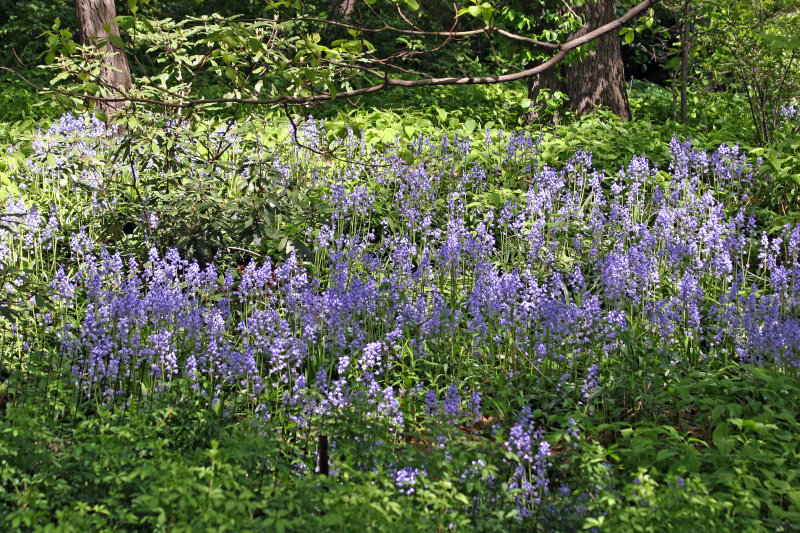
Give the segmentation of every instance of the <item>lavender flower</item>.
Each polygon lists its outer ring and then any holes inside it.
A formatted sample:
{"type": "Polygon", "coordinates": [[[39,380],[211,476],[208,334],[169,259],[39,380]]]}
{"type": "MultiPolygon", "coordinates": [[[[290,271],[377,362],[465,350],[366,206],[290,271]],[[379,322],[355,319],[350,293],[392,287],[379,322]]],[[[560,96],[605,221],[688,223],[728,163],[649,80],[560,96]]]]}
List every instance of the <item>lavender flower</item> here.
{"type": "Polygon", "coordinates": [[[424,469],[409,466],[398,469],[393,472],[392,476],[399,492],[406,495],[413,495],[416,491],[417,484],[420,479],[428,475],[424,469]]]}
{"type": "Polygon", "coordinates": [[[448,389],[447,394],[442,404],[442,411],[445,419],[453,423],[455,423],[461,415],[461,408],[460,410],[461,399],[459,394],[457,385],[452,382],[448,389]]]}
{"type": "Polygon", "coordinates": [[[582,396],[584,400],[588,400],[595,395],[600,386],[598,374],[600,368],[598,364],[593,364],[589,369],[586,377],[583,382],[581,390],[582,396]]]}

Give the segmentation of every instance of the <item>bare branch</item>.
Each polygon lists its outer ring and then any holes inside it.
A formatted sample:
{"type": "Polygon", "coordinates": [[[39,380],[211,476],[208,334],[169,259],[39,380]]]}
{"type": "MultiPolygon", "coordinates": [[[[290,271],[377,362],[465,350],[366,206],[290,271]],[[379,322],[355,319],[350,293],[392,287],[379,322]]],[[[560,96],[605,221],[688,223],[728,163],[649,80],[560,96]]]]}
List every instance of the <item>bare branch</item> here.
{"type": "Polygon", "coordinates": [[[351,24],[331,20],[308,17],[298,18],[291,20],[300,21],[319,22],[363,32],[372,33],[393,32],[407,35],[426,36],[433,36],[446,37],[451,39],[472,37],[491,32],[497,33],[511,39],[548,49],[555,50],[559,50],[560,44],[546,42],[515,34],[494,26],[488,25],[482,28],[473,30],[453,31],[426,31],[414,29],[406,29],[398,28],[386,25],[380,28],[366,28],[351,24]]]}
{"type": "Polygon", "coordinates": [[[17,54],[16,48],[12,48],[12,51],[14,56],[17,60],[23,67],[27,67],[28,65],[23,61],[20,58],[17,54]]]}

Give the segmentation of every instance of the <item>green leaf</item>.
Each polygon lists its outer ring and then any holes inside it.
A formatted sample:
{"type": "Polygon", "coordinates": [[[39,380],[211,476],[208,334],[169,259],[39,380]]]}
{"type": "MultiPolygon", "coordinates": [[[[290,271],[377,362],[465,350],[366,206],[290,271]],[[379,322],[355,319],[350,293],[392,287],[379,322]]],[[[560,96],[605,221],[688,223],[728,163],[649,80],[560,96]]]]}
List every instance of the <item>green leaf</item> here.
{"type": "Polygon", "coordinates": [[[624,43],[627,44],[631,44],[634,40],[634,34],[633,30],[629,28],[629,31],[625,33],[624,38],[624,43]]]}
{"type": "Polygon", "coordinates": [[[800,491],[790,491],[787,495],[794,505],[795,507],[800,508],[800,491]]]}
{"type": "Polygon", "coordinates": [[[467,506],[472,505],[470,501],[464,494],[460,493],[456,493],[454,497],[457,501],[461,502],[463,505],[467,506]]]}
{"type": "Polygon", "coordinates": [[[678,455],[679,451],[672,449],[661,449],[657,455],[656,460],[660,462],[678,455]]]}
{"type": "Polygon", "coordinates": [[[109,34],[108,36],[108,40],[115,46],[120,49],[125,48],[125,44],[123,40],[118,36],[117,35],[109,34]]]}
{"type": "Polygon", "coordinates": [[[731,431],[727,422],[723,422],[718,424],[714,431],[712,439],[715,445],[719,450],[722,455],[727,455],[732,448],[732,443],[729,437],[731,431]]]}
{"type": "Polygon", "coordinates": [[[464,127],[467,132],[471,134],[475,130],[476,126],[476,121],[470,118],[464,122],[464,127]]]}

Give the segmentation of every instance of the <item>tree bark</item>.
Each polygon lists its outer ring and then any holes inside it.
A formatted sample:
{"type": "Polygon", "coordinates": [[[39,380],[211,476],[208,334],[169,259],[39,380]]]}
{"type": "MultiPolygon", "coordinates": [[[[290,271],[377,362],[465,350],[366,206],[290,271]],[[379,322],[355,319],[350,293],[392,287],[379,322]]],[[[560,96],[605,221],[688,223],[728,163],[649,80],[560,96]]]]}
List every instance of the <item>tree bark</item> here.
{"type": "MultiPolygon", "coordinates": [[[[544,73],[535,78],[530,92],[533,100],[544,87],[553,91],[561,90],[569,97],[569,107],[581,114],[591,113],[599,106],[606,107],[625,121],[630,120],[631,116],[625,83],[624,69],[618,32],[609,32],[599,37],[595,42],[594,48],[579,64],[560,67],[560,76],[555,72],[544,73]]],[[[570,40],[581,36],[604,24],[616,19],[615,0],[598,0],[589,2],[574,10],[586,20],[582,27],[569,37],[570,40]]]]}
{"type": "MultiPolygon", "coordinates": [[[[103,54],[103,62],[100,73],[101,83],[115,92],[120,91],[125,91],[132,86],[132,78],[128,62],[123,50],[111,43],[108,35],[119,37],[119,27],[113,20],[116,16],[114,0],[76,0],[76,11],[79,24],[81,44],[85,46],[96,46],[99,41],[106,44],[99,52],[103,54]]],[[[114,102],[104,102],[101,106],[104,112],[108,113],[118,110],[121,104],[114,102]]]]}

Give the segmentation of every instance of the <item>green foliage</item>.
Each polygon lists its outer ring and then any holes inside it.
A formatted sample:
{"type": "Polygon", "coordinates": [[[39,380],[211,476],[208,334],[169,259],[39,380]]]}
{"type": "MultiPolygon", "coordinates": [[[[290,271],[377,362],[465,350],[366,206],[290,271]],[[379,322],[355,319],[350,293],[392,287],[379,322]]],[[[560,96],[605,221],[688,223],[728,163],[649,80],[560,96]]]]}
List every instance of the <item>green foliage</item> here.
{"type": "Polygon", "coordinates": [[[729,0],[704,4],[708,24],[701,44],[708,55],[702,65],[707,80],[731,91],[736,91],[746,101],[754,131],[754,141],[762,146],[772,140],[780,120],[780,108],[789,98],[800,91],[800,78],[798,64],[800,60],[800,41],[796,37],[800,32],[800,16],[797,12],[795,2],[782,0],[750,1],[729,0]]]}
{"type": "MultiPolygon", "coordinates": [[[[10,145],[11,141],[9,137],[11,124],[24,121],[52,120],[57,118],[63,113],[63,109],[58,106],[54,106],[46,99],[37,94],[35,90],[17,78],[13,77],[7,73],[2,73],[3,81],[0,87],[0,116],[4,117],[0,127],[0,141],[10,145]]],[[[28,77],[38,81],[37,72],[32,72],[33,76],[28,73],[28,77]]],[[[29,128],[21,128],[25,130],[29,128]]]]}
{"type": "Polygon", "coordinates": [[[501,531],[508,527],[507,517],[487,505],[477,518],[451,509],[463,507],[466,497],[461,491],[485,490],[478,481],[464,488],[456,470],[476,457],[465,448],[448,462],[442,456],[442,469],[411,497],[398,498],[396,488],[383,472],[363,473],[344,464],[337,478],[309,474],[296,476],[305,467],[303,451],[272,432],[261,433],[244,425],[219,425],[201,405],[183,402],[180,406],[160,409],[131,407],[128,413],[103,412],[77,422],[64,434],[64,425],[55,428],[44,413],[32,406],[8,410],[0,425],[0,524],[7,528],[29,530],[45,527],[74,530],[223,531],[415,531],[455,525],[458,530],[501,531]]]}
{"type": "MultiPolygon", "coordinates": [[[[118,170],[128,167],[116,182],[122,185],[103,192],[118,199],[117,209],[105,217],[101,234],[115,242],[125,238],[125,247],[138,246],[143,255],[150,243],[155,242],[163,249],[177,247],[189,256],[208,262],[219,252],[227,253],[232,246],[241,251],[258,250],[257,255],[281,255],[297,249],[306,260],[309,253],[305,241],[307,232],[326,218],[326,209],[318,188],[312,188],[304,173],[297,171],[283,177],[273,164],[280,155],[287,165],[291,165],[291,133],[286,123],[280,128],[269,129],[267,122],[248,120],[242,122],[174,123],[169,127],[131,130],[116,156],[118,170]],[[244,166],[237,156],[242,148],[274,144],[275,150],[254,166],[244,166]],[[147,153],[165,157],[165,162],[188,156],[195,161],[191,168],[169,163],[147,166],[147,153]],[[235,179],[245,174],[246,180],[235,179]]],[[[304,168],[302,172],[313,172],[313,168],[304,168]]]]}
{"type": "Polygon", "coordinates": [[[0,65],[31,68],[40,63],[40,57],[46,49],[45,42],[41,35],[50,29],[56,19],[60,19],[68,27],[77,27],[77,21],[74,3],[68,0],[8,0],[0,3],[0,65]]]}
{"type": "MultiPolygon", "coordinates": [[[[180,384],[176,383],[174,392],[160,398],[165,407],[131,405],[128,412],[102,412],[69,425],[54,424],[48,412],[32,405],[7,409],[0,425],[0,522],[9,528],[26,530],[49,525],[69,529],[225,530],[358,531],[412,531],[454,525],[458,531],[502,531],[514,526],[492,506],[493,496],[480,482],[464,485],[458,478],[460,469],[486,452],[467,439],[446,458],[434,448],[423,450],[428,465],[440,465],[429,473],[427,485],[412,497],[399,498],[382,471],[367,475],[344,462],[336,478],[316,475],[294,476],[299,463],[309,461],[305,451],[275,434],[238,424],[222,424],[200,403],[179,399],[180,384]],[[475,491],[486,494],[485,508],[452,512],[466,496],[474,501],[475,491]]],[[[752,368],[729,367],[724,373],[688,375],[675,380],[660,399],[664,410],[657,421],[633,424],[604,422],[604,417],[575,414],[590,437],[573,442],[561,427],[565,415],[548,416],[552,445],[561,448],[558,476],[572,488],[573,505],[584,509],[585,518],[565,516],[551,523],[548,530],[565,531],[596,527],[603,531],[668,531],[738,529],[745,531],[790,531],[800,512],[797,478],[800,473],[800,414],[795,401],[800,385],[795,378],[752,368]]],[[[359,431],[346,416],[333,431],[359,431]]],[[[357,449],[345,448],[342,456],[358,457],[357,449]]]]}
{"type": "Polygon", "coordinates": [[[790,531],[800,517],[800,500],[796,488],[800,462],[800,446],[797,405],[791,399],[800,386],[796,379],[758,369],[730,367],[721,372],[688,375],[677,379],[665,389],[662,399],[655,393],[651,401],[661,402],[658,421],[633,424],[600,424],[595,430],[614,437],[607,449],[593,448],[585,454],[599,454],[606,467],[600,468],[597,463],[587,462],[583,466],[589,477],[597,479],[595,498],[596,517],[587,519],[586,526],[600,526],[610,531],[684,531],[688,529],[740,529],[744,531],[790,531]],[[610,487],[608,472],[613,469],[624,478],[624,482],[610,487]]]}

